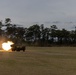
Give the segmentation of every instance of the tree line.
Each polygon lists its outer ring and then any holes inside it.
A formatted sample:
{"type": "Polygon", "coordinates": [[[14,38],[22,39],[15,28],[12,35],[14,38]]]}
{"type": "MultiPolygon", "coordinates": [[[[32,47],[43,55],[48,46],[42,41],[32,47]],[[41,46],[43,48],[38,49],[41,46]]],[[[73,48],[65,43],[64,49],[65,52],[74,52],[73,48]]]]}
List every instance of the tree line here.
{"type": "Polygon", "coordinates": [[[76,46],[76,30],[73,30],[69,31],[64,28],[65,29],[57,29],[59,28],[55,25],[51,25],[48,29],[48,27],[44,27],[44,24],[38,25],[39,24],[32,25],[29,27],[28,28],[24,27],[17,26],[16,24],[11,24],[11,19],[10,18],[6,18],[5,21],[4,25],[1,20],[0,23],[0,36],[1,42],[5,41],[10,40],[17,44],[25,44],[31,46],[76,46]],[[5,28],[5,29],[2,28],[6,27],[5,28]]]}

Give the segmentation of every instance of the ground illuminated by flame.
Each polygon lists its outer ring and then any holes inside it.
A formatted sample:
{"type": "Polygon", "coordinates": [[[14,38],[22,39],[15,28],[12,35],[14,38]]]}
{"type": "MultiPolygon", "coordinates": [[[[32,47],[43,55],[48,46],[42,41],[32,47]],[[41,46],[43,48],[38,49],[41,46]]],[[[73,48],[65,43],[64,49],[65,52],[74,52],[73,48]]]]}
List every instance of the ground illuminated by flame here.
{"type": "Polygon", "coordinates": [[[2,45],[2,48],[7,51],[11,49],[12,48],[11,45],[15,43],[11,42],[12,41],[6,41],[8,42],[4,42],[2,45]]]}

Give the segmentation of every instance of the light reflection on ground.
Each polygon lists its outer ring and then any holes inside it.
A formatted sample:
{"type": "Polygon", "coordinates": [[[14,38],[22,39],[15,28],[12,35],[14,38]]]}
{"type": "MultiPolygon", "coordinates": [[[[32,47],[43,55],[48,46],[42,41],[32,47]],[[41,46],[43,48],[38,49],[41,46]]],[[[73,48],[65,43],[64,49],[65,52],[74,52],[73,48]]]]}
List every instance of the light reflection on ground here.
{"type": "Polygon", "coordinates": [[[0,52],[12,52],[12,50],[7,51],[3,50],[0,50],[0,52]]]}

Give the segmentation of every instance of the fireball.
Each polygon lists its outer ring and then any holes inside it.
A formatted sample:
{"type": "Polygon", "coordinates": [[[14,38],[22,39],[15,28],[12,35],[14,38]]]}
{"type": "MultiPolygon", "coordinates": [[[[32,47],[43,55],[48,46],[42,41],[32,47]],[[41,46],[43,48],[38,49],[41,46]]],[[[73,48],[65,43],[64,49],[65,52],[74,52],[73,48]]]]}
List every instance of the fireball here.
{"type": "Polygon", "coordinates": [[[9,51],[12,47],[10,46],[14,44],[12,41],[8,41],[3,43],[2,42],[2,47],[5,51],[9,51]]]}

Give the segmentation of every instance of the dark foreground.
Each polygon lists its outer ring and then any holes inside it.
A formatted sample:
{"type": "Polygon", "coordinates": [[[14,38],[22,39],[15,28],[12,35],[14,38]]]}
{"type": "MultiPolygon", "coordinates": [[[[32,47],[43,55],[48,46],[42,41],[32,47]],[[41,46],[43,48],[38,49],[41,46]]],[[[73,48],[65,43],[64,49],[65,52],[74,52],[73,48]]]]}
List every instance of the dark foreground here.
{"type": "Polygon", "coordinates": [[[24,53],[23,51],[17,52],[0,52],[0,75],[76,75],[76,47],[52,47],[48,48],[50,47],[46,47],[40,48],[42,47],[27,47],[26,51],[24,53]]]}

